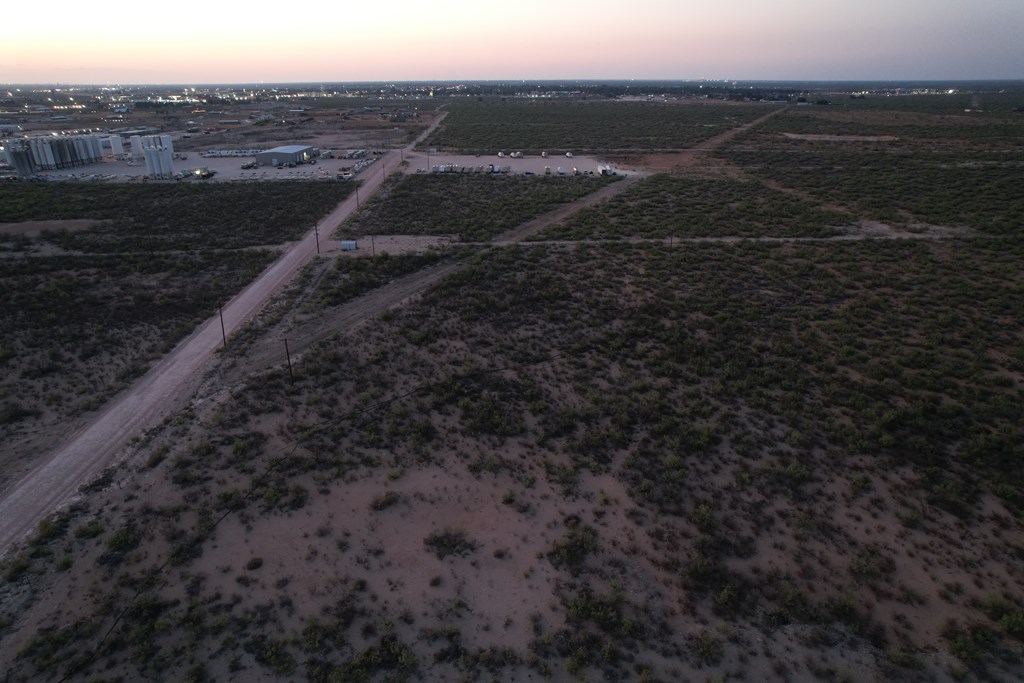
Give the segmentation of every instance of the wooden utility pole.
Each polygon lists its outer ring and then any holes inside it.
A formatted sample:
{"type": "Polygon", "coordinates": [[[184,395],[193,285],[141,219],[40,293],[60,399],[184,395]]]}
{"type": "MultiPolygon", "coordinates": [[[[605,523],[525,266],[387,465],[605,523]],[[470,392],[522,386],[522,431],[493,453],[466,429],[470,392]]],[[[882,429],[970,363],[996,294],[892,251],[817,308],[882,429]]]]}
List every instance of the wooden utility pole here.
{"type": "Polygon", "coordinates": [[[286,357],[289,371],[290,380],[294,383],[294,378],[292,366],[290,359],[290,353],[287,338],[284,341],[286,353],[286,357]]]}
{"type": "Polygon", "coordinates": [[[318,230],[318,222],[316,222],[314,227],[316,242],[316,246],[318,256],[321,253],[320,250],[318,230]]]}
{"type": "Polygon", "coordinates": [[[224,321],[223,316],[223,307],[220,305],[219,310],[220,321],[222,329],[223,346],[226,350],[226,333],[224,321]]]}

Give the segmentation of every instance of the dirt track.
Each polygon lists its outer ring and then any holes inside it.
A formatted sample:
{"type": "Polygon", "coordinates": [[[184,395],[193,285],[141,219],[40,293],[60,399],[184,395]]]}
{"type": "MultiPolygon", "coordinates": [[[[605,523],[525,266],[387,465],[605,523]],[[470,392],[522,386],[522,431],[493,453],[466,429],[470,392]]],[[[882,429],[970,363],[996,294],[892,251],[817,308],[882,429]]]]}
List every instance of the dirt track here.
{"type": "MultiPolygon", "coordinates": [[[[462,262],[454,261],[439,264],[425,268],[391,282],[339,307],[328,315],[319,317],[286,330],[279,326],[261,338],[247,354],[241,364],[244,374],[283,364],[285,360],[284,339],[288,338],[289,348],[294,360],[311,345],[334,334],[340,330],[348,330],[397,305],[420,293],[461,267],[462,262]]],[[[240,378],[237,373],[232,373],[233,378],[240,378]]]]}
{"type": "Polygon", "coordinates": [[[700,163],[706,163],[707,153],[715,150],[740,135],[785,111],[786,107],[779,107],[760,117],[750,122],[728,130],[704,141],[691,148],[672,153],[648,155],[641,156],[630,160],[641,167],[650,172],[661,172],[692,167],[700,163]]]}
{"type": "MultiPolygon", "coordinates": [[[[42,518],[72,498],[81,484],[93,479],[122,456],[130,439],[157,424],[185,402],[191,394],[203,367],[212,360],[223,343],[220,316],[214,316],[199,327],[138,381],[116,397],[94,418],[80,428],[27,476],[9,490],[0,501],[0,554],[31,532],[42,518]]],[[[247,321],[316,254],[316,234],[311,230],[302,240],[289,247],[281,257],[223,308],[224,330],[230,335],[247,321]]],[[[442,116],[405,150],[391,152],[364,172],[358,198],[364,201],[380,187],[386,171],[397,169],[402,152],[409,150],[440,123],[442,116]]],[[[319,222],[326,226],[338,225],[357,209],[357,197],[353,194],[319,222]]]]}
{"type": "MultiPolygon", "coordinates": [[[[241,365],[245,373],[258,371],[285,363],[283,340],[287,337],[292,354],[300,354],[311,345],[341,330],[348,330],[393,307],[399,305],[424,291],[464,265],[464,261],[449,261],[425,268],[400,278],[341,306],[329,313],[294,326],[280,325],[262,337],[248,353],[241,365]]],[[[498,236],[492,241],[477,246],[503,246],[517,243],[562,220],[583,208],[612,197],[636,183],[642,176],[636,175],[610,185],[540,216],[498,236]]],[[[232,373],[234,379],[238,373],[232,373]]]]}
{"type": "Polygon", "coordinates": [[[629,188],[641,179],[644,175],[631,175],[621,181],[613,183],[597,191],[536,218],[497,237],[493,242],[498,245],[504,245],[525,240],[547,227],[563,220],[581,209],[595,204],[618,194],[629,188]]]}

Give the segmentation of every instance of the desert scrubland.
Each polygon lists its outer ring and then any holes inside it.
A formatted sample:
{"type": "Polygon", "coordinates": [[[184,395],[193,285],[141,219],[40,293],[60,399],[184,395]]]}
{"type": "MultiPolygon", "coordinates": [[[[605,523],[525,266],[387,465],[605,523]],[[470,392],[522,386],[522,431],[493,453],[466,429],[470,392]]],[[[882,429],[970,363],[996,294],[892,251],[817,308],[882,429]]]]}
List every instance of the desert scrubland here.
{"type": "MultiPolygon", "coordinates": [[[[121,461],[7,555],[0,579],[0,656],[11,680],[850,680],[1017,680],[1024,671],[1024,536],[1022,532],[1024,407],[1024,119],[1006,96],[984,111],[967,112],[939,95],[801,107],[760,104],[487,101],[458,103],[426,144],[462,154],[494,149],[575,150],[630,164],[627,178],[396,174],[335,235],[360,240],[360,251],[320,257],[236,338],[201,380],[191,405],[138,438],[121,461]],[[370,236],[444,236],[414,249],[365,253],[370,236]],[[275,349],[284,337],[301,349],[289,366],[275,349]]],[[[74,330],[40,313],[23,327],[48,341],[37,349],[5,323],[2,341],[5,445],[27,430],[51,430],[129,380],[136,358],[160,353],[200,310],[273,257],[264,247],[296,237],[287,223],[264,234],[231,219],[188,249],[144,215],[119,225],[74,202],[58,216],[26,210],[18,220],[97,220],[74,231],[20,235],[4,243],[4,314],[20,321],[30,293],[58,287],[105,358],[93,367],[82,343],[45,330],[74,330]],[[159,327],[142,314],[173,304],[186,309],[159,327]],[[194,301],[180,273],[220,286],[194,301]],[[81,392],[96,372],[106,392],[81,392]],[[97,318],[145,328],[145,335],[125,331],[97,318]]],[[[308,222],[340,200],[334,184],[312,183],[274,201],[308,222]]],[[[148,187],[147,201],[179,201],[168,188],[148,187]]]]}

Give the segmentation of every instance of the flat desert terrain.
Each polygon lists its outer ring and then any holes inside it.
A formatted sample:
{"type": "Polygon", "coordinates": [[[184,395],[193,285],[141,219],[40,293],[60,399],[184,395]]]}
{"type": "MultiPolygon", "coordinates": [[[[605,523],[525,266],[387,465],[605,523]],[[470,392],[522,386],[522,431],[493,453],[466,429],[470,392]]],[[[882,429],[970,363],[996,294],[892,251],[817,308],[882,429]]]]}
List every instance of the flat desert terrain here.
{"type": "MultiPolygon", "coordinates": [[[[115,462],[5,555],[0,593],[0,655],[10,680],[311,680],[315,681],[552,680],[748,681],[1019,680],[1024,673],[1024,486],[1019,465],[1024,439],[1024,242],[1019,141],[1024,121],[1005,110],[976,117],[938,112],[924,97],[894,108],[885,101],[826,107],[639,105],[457,103],[373,195],[324,231],[325,244],[192,378],[188,399],[121,449],[115,462]],[[614,159],[617,177],[417,173],[431,144],[430,164],[470,162],[478,149],[514,149],[543,119],[591,164],[614,159]],[[343,238],[359,241],[356,252],[337,248],[343,238]]],[[[29,254],[49,238],[25,233],[29,254]]]]}

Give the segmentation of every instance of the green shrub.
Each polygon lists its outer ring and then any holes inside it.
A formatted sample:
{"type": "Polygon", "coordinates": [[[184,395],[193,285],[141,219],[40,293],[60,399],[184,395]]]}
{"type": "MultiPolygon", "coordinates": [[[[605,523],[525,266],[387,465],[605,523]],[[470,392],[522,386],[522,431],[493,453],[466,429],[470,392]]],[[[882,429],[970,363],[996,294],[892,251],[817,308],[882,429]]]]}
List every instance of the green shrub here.
{"type": "Polygon", "coordinates": [[[464,530],[447,529],[439,532],[433,532],[424,539],[424,543],[440,560],[453,555],[464,556],[476,550],[478,544],[470,538],[464,530]]]}

